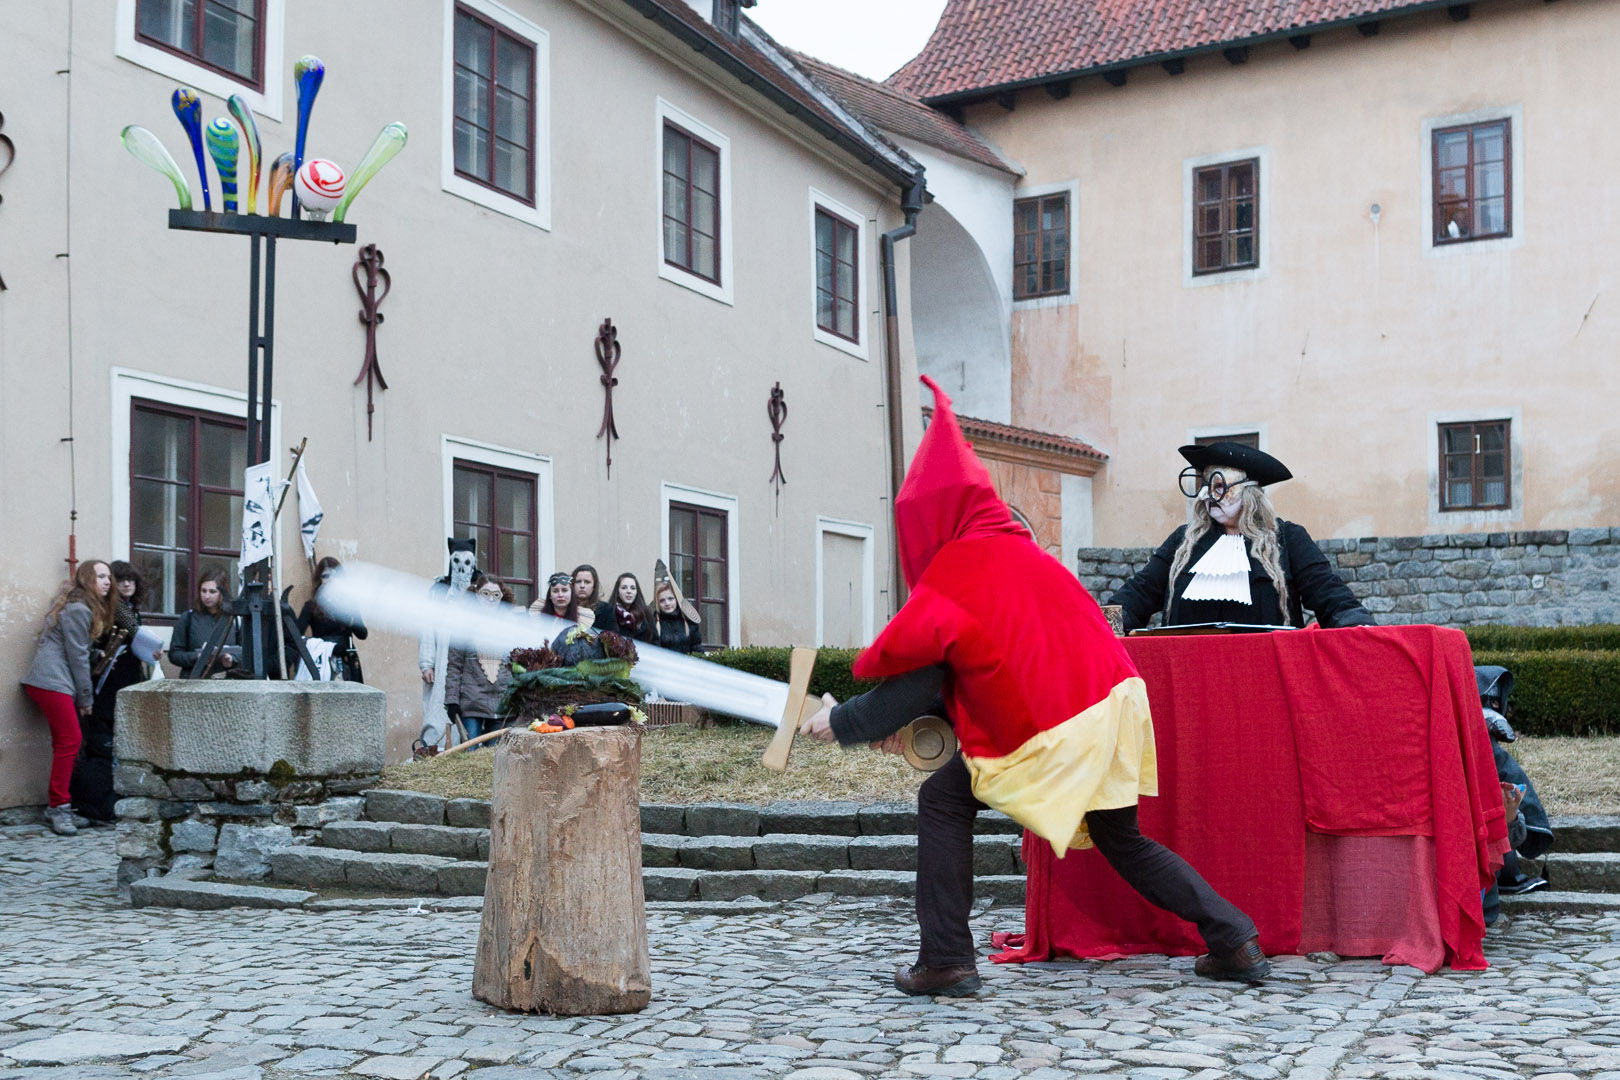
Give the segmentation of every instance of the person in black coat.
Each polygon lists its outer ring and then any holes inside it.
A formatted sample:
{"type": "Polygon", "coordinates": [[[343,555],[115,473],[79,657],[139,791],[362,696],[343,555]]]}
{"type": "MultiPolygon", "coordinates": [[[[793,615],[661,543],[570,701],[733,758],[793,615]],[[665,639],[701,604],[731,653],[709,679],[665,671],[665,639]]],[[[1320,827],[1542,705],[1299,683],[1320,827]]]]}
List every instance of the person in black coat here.
{"type": "Polygon", "coordinates": [[[109,563],[114,582],[115,623],[99,644],[103,652],[103,666],[92,673],[100,676],[89,715],[79,718],[83,741],[71,780],[72,801],[76,811],[96,824],[112,824],[116,820],[112,809],[117,800],[112,778],[115,711],[117,691],[150,678],[147,666],[129,648],[143,622],[139,613],[145,601],[143,578],[131,563],[120,560],[109,563]]]}
{"type": "Polygon", "coordinates": [[[654,636],[654,626],[652,614],[643,595],[637,578],[633,573],[625,572],[617,577],[612,596],[612,610],[616,632],[637,641],[652,643],[654,636]]]}
{"type": "Polygon", "coordinates": [[[1178,527],[1150,558],[1147,564],[1107,601],[1122,608],[1126,631],[1144,627],[1158,613],[1166,626],[1216,622],[1303,627],[1307,608],[1324,628],[1370,625],[1375,621],[1334,570],[1304,527],[1277,517],[1264,487],[1291,478],[1289,470],[1273,456],[1234,441],[1180,447],[1190,466],[1181,474],[1182,490],[1190,500],[1190,524],[1178,527]]]}
{"type": "Polygon", "coordinates": [[[690,602],[686,600],[661,559],[655,562],[652,644],[672,651],[689,654],[697,650],[702,644],[702,635],[698,613],[690,602]]]}
{"type": "Polygon", "coordinates": [[[240,643],[235,618],[226,608],[229,580],[223,570],[206,571],[198,586],[197,606],[181,615],[172,631],[167,656],[179,669],[179,678],[190,678],[192,669],[217,626],[223,619],[231,624],[213,667],[215,671],[233,668],[240,660],[240,643]]]}
{"type": "MultiPolygon", "coordinates": [[[[324,612],[319,603],[319,590],[334,574],[341,573],[341,563],[332,556],[322,558],[316,565],[317,594],[305,602],[296,619],[298,631],[333,644],[332,658],[335,674],[344,681],[363,683],[363,676],[353,640],[365,640],[369,632],[361,619],[341,619],[324,612]]],[[[289,658],[289,672],[299,662],[295,652],[289,658]]]]}
{"type": "Polygon", "coordinates": [[[581,623],[598,631],[614,630],[616,625],[612,605],[601,595],[600,578],[594,566],[582,563],[574,569],[572,577],[575,597],[580,612],[591,611],[591,623],[581,623]]]}

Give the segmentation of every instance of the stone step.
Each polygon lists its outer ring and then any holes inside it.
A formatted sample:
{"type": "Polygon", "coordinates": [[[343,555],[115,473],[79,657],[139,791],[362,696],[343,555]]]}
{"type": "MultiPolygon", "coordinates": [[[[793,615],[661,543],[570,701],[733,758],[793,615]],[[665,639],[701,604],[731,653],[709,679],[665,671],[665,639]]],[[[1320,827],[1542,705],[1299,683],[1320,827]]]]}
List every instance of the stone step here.
{"type": "MultiPolygon", "coordinates": [[[[643,869],[644,894],[649,902],[732,901],[749,895],[767,901],[792,900],[815,892],[854,897],[911,897],[915,895],[915,874],[907,871],[883,870],[817,872],[812,870],[699,870],[677,867],[643,869]]],[[[1024,903],[1025,877],[1021,874],[975,876],[975,897],[992,900],[999,905],[1024,903]]]]}
{"type": "MultiPolygon", "coordinates": [[[[800,834],[769,834],[760,836],[642,834],[642,864],[648,868],[679,868],[710,871],[915,871],[918,861],[915,835],[843,836],[800,834]]],[[[974,870],[977,875],[1005,875],[1023,872],[1020,836],[1005,834],[988,834],[974,837],[974,870]]]]}
{"type": "Polygon", "coordinates": [[[1554,851],[1560,855],[1601,852],[1620,853],[1620,816],[1561,816],[1551,818],[1550,822],[1555,838],[1554,851]]]}
{"type": "Polygon", "coordinates": [[[1605,852],[1569,853],[1556,850],[1545,857],[1546,867],[1543,875],[1555,889],[1565,892],[1600,893],[1620,894],[1620,854],[1605,852]]]}
{"type": "Polygon", "coordinates": [[[1593,892],[1556,891],[1549,889],[1528,894],[1500,897],[1502,911],[1514,916],[1527,915],[1602,914],[1620,914],[1620,895],[1593,892]]]}
{"type": "Polygon", "coordinates": [[[217,910],[234,907],[270,909],[298,907],[317,898],[315,892],[220,882],[190,880],[173,876],[146,878],[134,881],[130,886],[131,905],[136,908],[157,907],[197,910],[217,910]]]}
{"type": "Polygon", "coordinates": [[[432,855],[460,859],[488,860],[489,829],[445,825],[411,824],[388,821],[333,822],[321,830],[319,842],[323,847],[356,851],[432,855]]]}
{"type": "Polygon", "coordinates": [[[421,854],[357,851],[324,847],[293,847],[274,852],[269,857],[271,882],[314,889],[344,888],[398,895],[436,895],[449,896],[482,895],[488,862],[421,854]]]}
{"type": "Polygon", "coordinates": [[[488,800],[464,798],[453,799],[417,792],[388,789],[372,789],[365,792],[365,818],[370,821],[477,828],[488,828],[490,805],[488,800]]]}

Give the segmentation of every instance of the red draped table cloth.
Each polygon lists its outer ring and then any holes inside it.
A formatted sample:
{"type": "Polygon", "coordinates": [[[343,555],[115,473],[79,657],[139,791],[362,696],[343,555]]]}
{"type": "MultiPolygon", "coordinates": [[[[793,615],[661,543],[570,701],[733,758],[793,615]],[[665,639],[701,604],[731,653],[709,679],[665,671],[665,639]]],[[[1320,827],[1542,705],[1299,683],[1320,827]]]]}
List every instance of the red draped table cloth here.
{"type": "MultiPolygon", "coordinates": [[[[1147,686],[1157,743],[1160,794],[1140,802],[1141,831],[1182,855],[1218,890],[1254,918],[1267,954],[1333,952],[1434,969],[1484,969],[1481,891],[1489,886],[1507,848],[1504,810],[1465,636],[1461,632],[1425,625],[1249,634],[1130,638],[1125,645],[1147,686]]],[[[1186,955],[1206,951],[1194,926],[1146,903],[1119,878],[1095,849],[1072,851],[1059,860],[1045,841],[1026,833],[1023,848],[1028,874],[1025,934],[996,936],[999,963],[1143,953],[1186,955]]]]}

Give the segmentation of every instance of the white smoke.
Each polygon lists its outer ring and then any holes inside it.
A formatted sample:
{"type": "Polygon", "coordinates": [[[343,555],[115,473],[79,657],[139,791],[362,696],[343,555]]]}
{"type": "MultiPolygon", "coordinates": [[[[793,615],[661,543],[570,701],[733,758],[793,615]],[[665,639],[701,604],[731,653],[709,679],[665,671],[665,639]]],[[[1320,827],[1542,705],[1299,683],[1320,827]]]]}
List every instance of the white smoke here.
{"type": "MultiPolygon", "coordinates": [[[[351,561],[321,587],[321,607],[340,617],[359,618],[372,627],[417,638],[431,630],[447,634],[454,641],[486,653],[506,653],[515,648],[540,648],[574,624],[553,617],[486,605],[467,594],[454,594],[450,602],[432,590],[429,580],[369,564],[351,561]]],[[[787,705],[788,685],[636,641],[638,659],[631,676],[635,682],[669,700],[691,704],[776,728],[787,705]]]]}

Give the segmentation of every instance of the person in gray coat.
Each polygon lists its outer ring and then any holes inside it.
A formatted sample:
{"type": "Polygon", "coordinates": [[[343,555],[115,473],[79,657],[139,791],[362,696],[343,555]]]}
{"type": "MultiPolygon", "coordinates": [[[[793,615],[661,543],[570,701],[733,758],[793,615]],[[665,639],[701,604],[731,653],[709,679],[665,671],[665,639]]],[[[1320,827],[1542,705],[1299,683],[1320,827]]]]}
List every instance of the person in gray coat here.
{"type": "MultiPolygon", "coordinates": [[[[511,670],[507,655],[491,655],[482,653],[473,647],[452,646],[449,651],[445,674],[445,710],[452,719],[461,725],[468,740],[500,726],[499,705],[511,682],[511,670]]],[[[514,595],[510,587],[490,577],[485,577],[475,592],[477,599],[493,608],[513,603],[514,595]]]]}
{"type": "Polygon", "coordinates": [[[114,620],[113,575],[107,562],[90,561],[80,564],[72,579],[64,584],[45,619],[33,661],[22,682],[27,694],[39,706],[49,726],[53,751],[48,790],[47,825],[59,835],[73,835],[78,831],[71,807],[70,784],[75,760],[83,740],[78,719],[91,713],[93,697],[91,645],[111,628],[114,620]]]}

